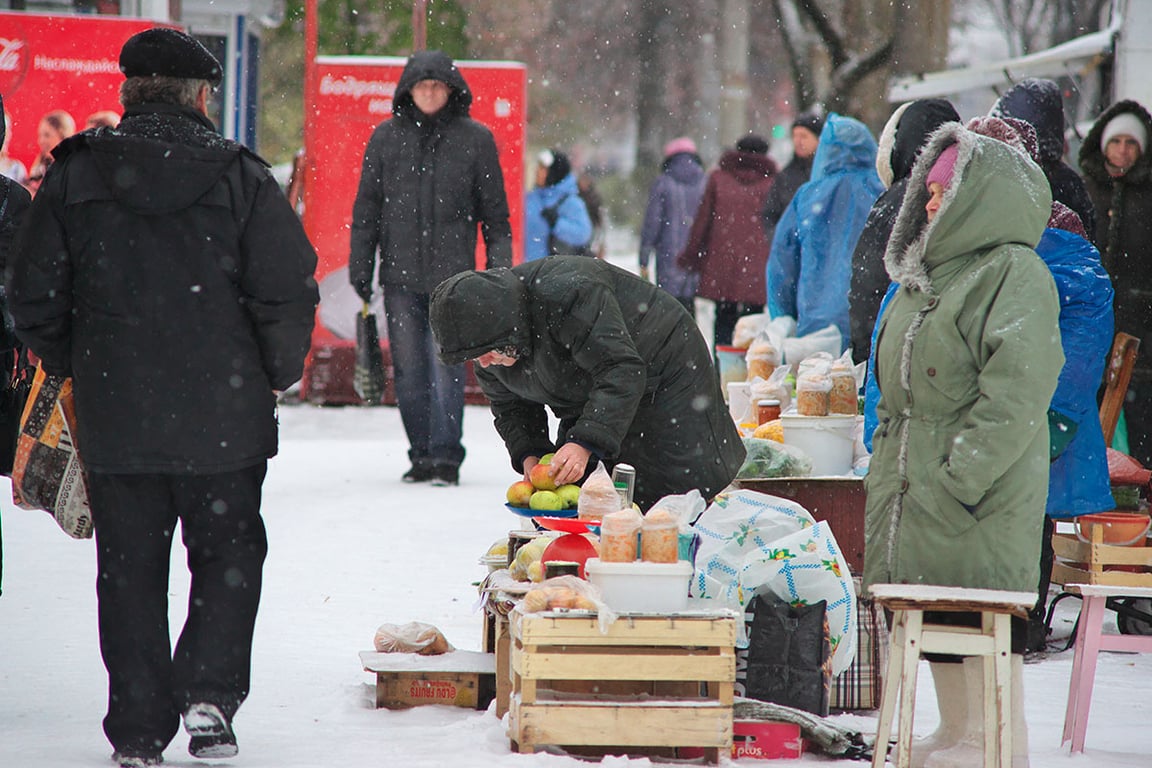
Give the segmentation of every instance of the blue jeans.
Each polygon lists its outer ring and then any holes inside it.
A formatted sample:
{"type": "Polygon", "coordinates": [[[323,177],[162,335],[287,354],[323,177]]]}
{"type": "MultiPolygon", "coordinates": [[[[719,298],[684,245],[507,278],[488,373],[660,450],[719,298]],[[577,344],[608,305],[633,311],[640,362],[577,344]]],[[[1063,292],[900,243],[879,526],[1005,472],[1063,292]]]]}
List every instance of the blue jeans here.
{"type": "Polygon", "coordinates": [[[437,358],[435,341],[430,327],[428,313],[429,295],[410,291],[402,287],[386,285],[384,289],[384,301],[396,396],[403,424],[410,444],[409,457],[413,465],[428,464],[459,466],[466,453],[461,443],[464,399],[465,369],[463,365],[445,366],[437,358]]]}

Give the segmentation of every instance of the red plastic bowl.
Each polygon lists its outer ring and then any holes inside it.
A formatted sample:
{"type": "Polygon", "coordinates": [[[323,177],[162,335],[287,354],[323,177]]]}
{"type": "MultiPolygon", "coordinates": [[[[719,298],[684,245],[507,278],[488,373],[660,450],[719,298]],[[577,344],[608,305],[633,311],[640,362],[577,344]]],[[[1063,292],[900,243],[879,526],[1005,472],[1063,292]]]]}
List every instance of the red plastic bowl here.
{"type": "Polygon", "coordinates": [[[598,554],[594,546],[584,535],[570,533],[559,537],[546,547],[541,556],[541,562],[545,564],[554,561],[579,563],[579,578],[585,578],[585,562],[598,554]]]}

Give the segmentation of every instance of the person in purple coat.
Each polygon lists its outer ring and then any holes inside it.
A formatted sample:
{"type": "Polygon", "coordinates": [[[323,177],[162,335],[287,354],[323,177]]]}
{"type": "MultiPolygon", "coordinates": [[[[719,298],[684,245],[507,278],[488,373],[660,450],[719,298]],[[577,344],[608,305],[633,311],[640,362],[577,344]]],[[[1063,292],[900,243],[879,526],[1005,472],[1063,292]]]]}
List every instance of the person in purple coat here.
{"type": "Polygon", "coordinates": [[[649,265],[655,256],[657,285],[675,297],[690,313],[694,315],[694,298],[699,280],[698,274],[686,270],[677,265],[676,259],[686,242],[705,187],[706,176],[693,139],[682,137],[668,141],[663,150],[662,172],[652,185],[642,227],[639,260],[641,276],[650,280],[649,265]]]}

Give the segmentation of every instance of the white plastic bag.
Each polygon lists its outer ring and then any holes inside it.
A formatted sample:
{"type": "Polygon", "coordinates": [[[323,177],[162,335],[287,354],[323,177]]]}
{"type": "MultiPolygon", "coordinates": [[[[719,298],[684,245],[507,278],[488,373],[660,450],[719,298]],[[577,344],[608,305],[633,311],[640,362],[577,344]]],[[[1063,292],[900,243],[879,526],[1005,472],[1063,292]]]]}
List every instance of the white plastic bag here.
{"type": "Polygon", "coordinates": [[[801,337],[794,337],[786,338],[783,343],[784,360],[785,364],[793,365],[818,352],[826,352],[834,358],[840,354],[843,341],[839,329],[834,325],[830,325],[824,328],[801,337]]]}
{"type": "Polygon", "coordinates": [[[758,551],[772,541],[816,524],[811,515],[804,507],[790,500],[750,490],[738,490],[718,494],[693,526],[700,539],[691,591],[693,596],[718,599],[734,609],[742,611],[742,606],[752,595],[743,600],[739,594],[739,584],[736,579],[747,553],[758,551]]]}

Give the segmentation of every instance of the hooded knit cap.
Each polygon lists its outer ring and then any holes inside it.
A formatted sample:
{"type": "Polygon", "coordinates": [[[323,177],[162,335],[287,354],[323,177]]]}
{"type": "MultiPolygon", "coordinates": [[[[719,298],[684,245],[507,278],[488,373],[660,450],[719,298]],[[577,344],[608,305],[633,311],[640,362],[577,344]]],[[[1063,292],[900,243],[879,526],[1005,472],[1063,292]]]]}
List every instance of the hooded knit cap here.
{"type": "Polygon", "coordinates": [[[1041,78],[1026,78],[1013,86],[999,98],[988,114],[994,117],[1009,117],[1028,122],[1035,130],[1040,154],[1033,154],[1033,158],[1039,165],[1057,163],[1063,155],[1065,147],[1063,97],[1060,87],[1055,81],[1041,78]]]}
{"type": "Polygon", "coordinates": [[[556,149],[542,151],[538,157],[539,164],[548,169],[544,186],[552,186],[558,183],[568,176],[571,171],[571,164],[566,154],[556,149]]]}
{"type": "Polygon", "coordinates": [[[792,128],[800,127],[808,130],[818,137],[819,137],[823,129],[824,121],[822,117],[816,113],[811,111],[807,111],[802,113],[795,118],[792,124],[792,128]]]}
{"type": "Polygon", "coordinates": [[[999,140],[1020,151],[1036,162],[1040,163],[1040,150],[1036,131],[1032,124],[1023,120],[1005,116],[1001,117],[984,116],[971,119],[966,126],[970,131],[999,140]]]}
{"type": "Polygon", "coordinates": [[[741,152],[763,155],[768,154],[769,146],[767,140],[755,134],[750,134],[736,141],[736,149],[741,152]]]}
{"type": "Polygon", "coordinates": [[[222,81],[222,69],[218,60],[199,42],[189,35],[171,28],[157,27],[133,35],[123,45],[119,58],[119,68],[126,78],[162,76],[184,79],[196,79],[205,80],[215,87],[222,81]]]}
{"type": "Polygon", "coordinates": [[[679,137],[668,142],[664,145],[663,152],[663,157],[667,158],[680,153],[697,154],[697,147],[692,139],[685,137],[679,137]]]}
{"type": "Polygon", "coordinates": [[[530,352],[527,332],[520,318],[522,286],[513,272],[505,267],[481,271],[468,271],[457,274],[441,283],[432,293],[429,304],[429,323],[437,344],[439,358],[445,365],[455,365],[480,356],[492,350],[513,347],[521,358],[530,352]]]}
{"type": "Polygon", "coordinates": [[[1111,119],[1102,131],[1100,146],[1102,151],[1106,151],[1107,144],[1113,138],[1120,135],[1128,135],[1133,137],[1139,145],[1142,154],[1145,150],[1147,143],[1147,132],[1144,125],[1137,116],[1129,112],[1124,112],[1111,119]]]}
{"type": "Polygon", "coordinates": [[[926,185],[936,182],[940,183],[946,190],[952,181],[959,150],[958,145],[954,143],[941,152],[924,181],[926,185]]]}

